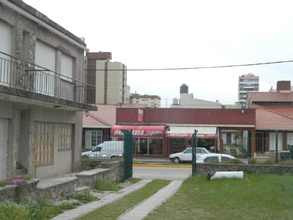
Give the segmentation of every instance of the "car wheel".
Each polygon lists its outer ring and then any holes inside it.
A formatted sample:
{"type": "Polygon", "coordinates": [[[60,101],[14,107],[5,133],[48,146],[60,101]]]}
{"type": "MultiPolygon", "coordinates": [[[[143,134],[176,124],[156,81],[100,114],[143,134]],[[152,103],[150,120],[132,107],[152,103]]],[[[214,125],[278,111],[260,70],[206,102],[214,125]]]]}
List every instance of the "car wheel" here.
{"type": "Polygon", "coordinates": [[[175,157],[173,161],[175,162],[173,163],[179,164],[180,163],[180,159],[177,157],[176,158],[175,157]]]}

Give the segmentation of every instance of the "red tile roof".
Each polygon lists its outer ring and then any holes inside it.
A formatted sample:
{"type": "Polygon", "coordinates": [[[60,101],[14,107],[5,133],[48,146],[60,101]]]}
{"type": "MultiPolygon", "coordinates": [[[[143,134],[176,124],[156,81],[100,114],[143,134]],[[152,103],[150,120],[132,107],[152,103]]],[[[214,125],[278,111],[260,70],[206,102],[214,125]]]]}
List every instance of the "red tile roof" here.
{"type": "Polygon", "coordinates": [[[120,106],[116,105],[108,105],[98,104],[94,106],[97,106],[98,110],[96,111],[89,111],[87,115],[84,111],[83,116],[83,127],[97,127],[95,128],[102,127],[111,127],[116,124],[116,109],[119,108],[125,108],[123,107],[132,108],[137,108],[137,107],[141,108],[145,108],[145,105],[137,104],[134,105],[130,104],[120,106]]]}
{"type": "MultiPolygon", "coordinates": [[[[287,112],[285,111],[280,111],[276,111],[276,109],[270,109],[262,106],[256,105],[251,106],[256,109],[256,130],[280,130],[284,131],[285,130],[289,131],[288,130],[292,131],[293,129],[293,117],[282,113],[287,112]]],[[[283,109],[283,110],[287,108],[283,107],[283,109]]],[[[278,109],[281,110],[282,108],[278,109]]]]}
{"type": "Polygon", "coordinates": [[[293,93],[291,92],[249,92],[249,98],[251,103],[254,102],[288,102],[293,101],[293,93]]]}
{"type": "Polygon", "coordinates": [[[86,113],[83,114],[83,127],[110,127],[116,123],[116,110],[117,106],[115,105],[96,105],[98,109],[97,111],[89,111],[88,115],[88,117],[86,113]]]}

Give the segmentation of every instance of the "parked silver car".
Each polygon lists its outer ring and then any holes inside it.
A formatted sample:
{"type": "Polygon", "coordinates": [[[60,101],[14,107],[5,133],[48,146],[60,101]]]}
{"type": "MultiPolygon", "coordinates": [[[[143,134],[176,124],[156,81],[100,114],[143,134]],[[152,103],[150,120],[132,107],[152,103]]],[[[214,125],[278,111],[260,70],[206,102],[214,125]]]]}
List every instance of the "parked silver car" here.
{"type": "Polygon", "coordinates": [[[237,159],[235,157],[227,154],[225,154],[212,153],[207,155],[203,155],[199,156],[196,160],[196,163],[216,163],[227,162],[233,159],[237,159]]]}
{"type": "MultiPolygon", "coordinates": [[[[192,147],[188,147],[183,151],[178,153],[174,153],[169,155],[169,160],[174,163],[187,162],[192,162],[192,147]]],[[[209,154],[210,152],[204,148],[202,147],[197,147],[196,150],[196,157],[199,157],[201,155],[209,154]]]]}

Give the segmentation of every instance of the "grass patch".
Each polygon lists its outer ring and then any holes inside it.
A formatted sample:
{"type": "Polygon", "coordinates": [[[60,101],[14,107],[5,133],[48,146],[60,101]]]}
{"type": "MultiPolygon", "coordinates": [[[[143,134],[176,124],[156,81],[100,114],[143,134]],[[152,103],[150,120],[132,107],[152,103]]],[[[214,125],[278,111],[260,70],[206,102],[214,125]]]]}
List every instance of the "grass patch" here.
{"type": "Polygon", "coordinates": [[[73,197],[75,199],[83,203],[88,203],[96,200],[98,199],[94,196],[92,194],[90,189],[86,189],[82,190],[76,193],[73,197]]]}
{"type": "Polygon", "coordinates": [[[282,161],[278,164],[283,165],[293,165],[293,160],[291,159],[283,161],[282,161]]]}
{"type": "Polygon", "coordinates": [[[123,187],[119,186],[119,183],[115,182],[109,182],[102,179],[97,179],[96,182],[96,188],[97,190],[108,191],[118,191],[123,187]]]}
{"type": "Polygon", "coordinates": [[[271,175],[259,174],[246,174],[244,179],[227,179],[207,180],[205,175],[193,177],[186,179],[178,191],[168,200],[156,210],[146,217],[147,220],[158,219],[184,219],[188,220],[199,219],[293,219],[293,213],[292,209],[293,199],[293,176],[288,174],[284,175],[279,175],[275,174],[271,175]]]}
{"type": "Polygon", "coordinates": [[[142,180],[139,178],[130,178],[128,181],[132,184],[134,184],[142,180]]]}
{"type": "Polygon", "coordinates": [[[0,206],[0,219],[3,220],[12,220],[10,219],[17,220],[29,220],[30,218],[30,214],[28,209],[26,209],[26,207],[18,205],[19,204],[13,203],[1,203],[0,206]]]}
{"type": "Polygon", "coordinates": [[[142,188],[135,191],[112,203],[105,205],[102,207],[84,216],[79,218],[81,220],[87,220],[106,219],[115,219],[132,207],[144,200],[148,198],[162,188],[169,184],[170,180],[152,180],[152,181],[148,183],[143,187],[142,188]]]}

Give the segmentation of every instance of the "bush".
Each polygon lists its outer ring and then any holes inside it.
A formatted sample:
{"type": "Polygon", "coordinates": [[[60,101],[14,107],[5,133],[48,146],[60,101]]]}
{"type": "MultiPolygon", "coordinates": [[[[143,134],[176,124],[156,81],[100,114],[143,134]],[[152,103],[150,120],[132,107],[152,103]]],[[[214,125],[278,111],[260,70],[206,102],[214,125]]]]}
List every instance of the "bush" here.
{"type": "Polygon", "coordinates": [[[16,204],[17,203],[1,203],[0,206],[0,219],[3,220],[12,220],[10,219],[17,220],[28,220],[32,219],[30,217],[29,210],[24,207],[24,206],[16,204]]]}
{"type": "Polygon", "coordinates": [[[226,163],[233,164],[244,164],[244,162],[239,159],[233,159],[229,161],[226,163]]]}
{"type": "Polygon", "coordinates": [[[269,158],[268,159],[262,162],[261,163],[261,164],[265,164],[270,165],[275,164],[275,161],[273,159],[269,158]]]}
{"type": "Polygon", "coordinates": [[[22,204],[29,212],[30,218],[31,220],[46,219],[50,219],[58,214],[62,212],[62,211],[57,208],[56,207],[53,203],[53,202],[47,199],[40,199],[36,200],[29,200],[22,204]]]}
{"type": "Polygon", "coordinates": [[[112,182],[108,182],[102,179],[97,179],[96,182],[96,188],[97,190],[108,191],[118,191],[122,188],[118,183],[112,182]]]}
{"type": "Polygon", "coordinates": [[[293,165],[293,160],[291,159],[289,160],[282,161],[278,164],[283,165],[293,165]]]}
{"type": "Polygon", "coordinates": [[[90,189],[87,189],[83,190],[75,194],[75,196],[73,198],[78,200],[79,201],[83,203],[87,203],[97,200],[97,198],[91,194],[91,190],[90,189]]]}
{"type": "Polygon", "coordinates": [[[256,159],[252,158],[249,158],[248,160],[248,164],[257,164],[257,163],[256,159]]]}

